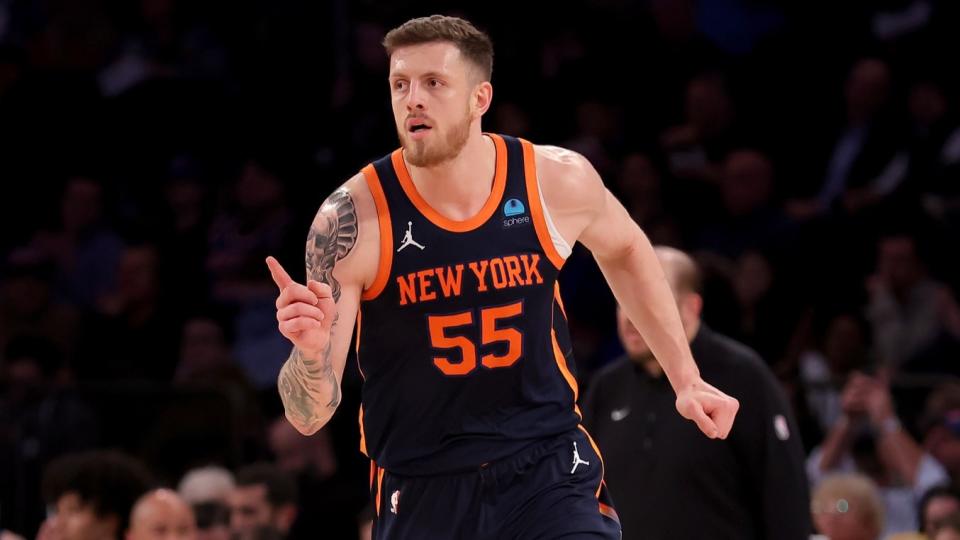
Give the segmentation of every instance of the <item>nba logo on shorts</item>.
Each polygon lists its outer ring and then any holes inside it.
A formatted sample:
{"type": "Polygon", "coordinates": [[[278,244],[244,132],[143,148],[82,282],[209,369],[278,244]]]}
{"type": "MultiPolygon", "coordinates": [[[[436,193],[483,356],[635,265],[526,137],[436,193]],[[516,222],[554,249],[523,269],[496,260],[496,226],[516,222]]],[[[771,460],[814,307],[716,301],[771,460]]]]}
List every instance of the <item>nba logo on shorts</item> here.
{"type": "Polygon", "coordinates": [[[520,200],[516,199],[510,199],[504,204],[503,210],[505,217],[510,217],[520,215],[525,212],[525,208],[523,204],[520,200]]]}

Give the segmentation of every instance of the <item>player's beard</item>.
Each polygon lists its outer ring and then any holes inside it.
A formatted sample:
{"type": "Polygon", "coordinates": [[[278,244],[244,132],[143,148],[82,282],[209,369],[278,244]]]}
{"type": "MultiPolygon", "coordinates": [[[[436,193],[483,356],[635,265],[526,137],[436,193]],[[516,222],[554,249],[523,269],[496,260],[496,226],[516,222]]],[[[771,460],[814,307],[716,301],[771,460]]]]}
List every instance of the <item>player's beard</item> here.
{"type": "Polygon", "coordinates": [[[445,137],[438,137],[436,141],[432,141],[429,137],[424,140],[410,141],[402,131],[400,137],[405,152],[404,156],[409,164],[416,167],[430,167],[438,165],[455,158],[465,146],[470,134],[471,116],[468,109],[459,123],[452,126],[445,137]]]}

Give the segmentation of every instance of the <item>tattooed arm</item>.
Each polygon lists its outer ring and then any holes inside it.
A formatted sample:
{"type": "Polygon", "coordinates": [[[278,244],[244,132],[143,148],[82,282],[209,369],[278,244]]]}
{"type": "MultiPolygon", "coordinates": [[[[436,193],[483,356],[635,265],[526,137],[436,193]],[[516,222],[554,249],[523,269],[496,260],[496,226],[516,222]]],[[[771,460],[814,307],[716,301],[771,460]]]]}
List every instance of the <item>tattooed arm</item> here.
{"type": "Polygon", "coordinates": [[[356,177],[336,191],[324,202],[311,225],[306,244],[307,286],[276,278],[283,271],[276,262],[268,263],[281,290],[277,303],[280,331],[296,345],[278,376],[278,388],[288,421],[302,433],[312,434],[321,428],[333,415],[341,399],[340,383],[364,284],[376,268],[376,259],[371,259],[371,245],[376,247],[379,243],[375,212],[372,217],[374,226],[361,226],[362,219],[370,219],[369,212],[372,205],[364,185],[357,184],[356,177]]]}

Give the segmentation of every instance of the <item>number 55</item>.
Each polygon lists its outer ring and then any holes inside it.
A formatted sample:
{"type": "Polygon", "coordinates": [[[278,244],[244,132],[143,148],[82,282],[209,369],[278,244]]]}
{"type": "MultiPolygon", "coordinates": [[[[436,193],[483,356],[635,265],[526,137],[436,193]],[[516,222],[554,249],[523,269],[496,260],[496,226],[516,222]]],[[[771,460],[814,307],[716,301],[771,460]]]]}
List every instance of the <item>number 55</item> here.
{"type": "MultiPolygon", "coordinates": [[[[462,335],[448,335],[446,331],[474,324],[472,311],[449,315],[428,316],[428,321],[431,343],[435,349],[460,349],[462,358],[459,362],[454,362],[444,356],[435,356],[432,362],[445,374],[451,376],[467,375],[477,367],[477,348],[473,341],[462,335]]],[[[491,307],[480,309],[481,345],[486,346],[505,341],[508,345],[506,354],[498,355],[491,353],[483,355],[480,360],[482,365],[487,368],[502,368],[511,366],[521,357],[523,337],[518,329],[510,327],[498,328],[497,322],[521,315],[523,308],[522,301],[503,306],[491,307]]]]}

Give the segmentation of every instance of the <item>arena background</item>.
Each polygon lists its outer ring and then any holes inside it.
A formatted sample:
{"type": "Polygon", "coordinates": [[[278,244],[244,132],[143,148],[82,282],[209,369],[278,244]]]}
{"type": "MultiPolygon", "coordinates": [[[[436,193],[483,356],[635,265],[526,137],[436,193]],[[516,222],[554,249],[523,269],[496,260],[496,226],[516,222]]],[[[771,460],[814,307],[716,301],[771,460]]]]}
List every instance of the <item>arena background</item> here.
{"type": "MultiPolygon", "coordinates": [[[[825,436],[814,401],[852,370],[889,370],[900,417],[918,440],[925,440],[931,392],[960,372],[960,259],[960,70],[960,4],[950,0],[904,0],[821,2],[757,0],[606,0],[523,5],[517,2],[443,3],[264,0],[4,0],[0,2],[0,507],[0,527],[32,537],[45,513],[39,483],[45,465],[56,457],[90,448],[116,448],[142,459],[160,482],[174,487],[186,469],[213,462],[234,470],[252,462],[280,459],[268,433],[282,412],[273,381],[290,348],[275,328],[274,291],[263,257],[273,253],[288,268],[301,268],[305,235],[317,206],[341,181],[397,145],[386,84],[387,60],[379,43],[387,29],[413,17],[439,12],[464,16],[491,34],[495,45],[494,100],[483,129],[568,147],[586,155],[653,241],[693,252],[706,271],[706,323],[754,347],[773,368],[793,401],[807,451],[825,436]],[[820,380],[803,370],[817,354],[834,370],[820,380]],[[890,308],[890,294],[913,307],[890,308]]],[[[295,450],[323,463],[313,498],[303,504],[355,525],[366,504],[367,464],[357,450],[358,373],[348,360],[343,402],[331,425],[295,450]]],[[[581,389],[596,370],[619,355],[612,297],[589,253],[577,246],[560,279],[574,338],[581,389]]],[[[955,386],[944,394],[960,403],[955,386]]]]}

